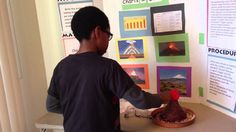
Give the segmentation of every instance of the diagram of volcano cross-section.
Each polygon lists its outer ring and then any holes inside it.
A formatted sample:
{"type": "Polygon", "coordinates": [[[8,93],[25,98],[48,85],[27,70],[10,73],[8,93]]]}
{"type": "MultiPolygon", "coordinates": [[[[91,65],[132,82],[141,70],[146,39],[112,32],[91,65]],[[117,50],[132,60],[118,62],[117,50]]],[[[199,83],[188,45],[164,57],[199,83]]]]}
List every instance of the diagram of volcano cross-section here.
{"type": "Polygon", "coordinates": [[[136,43],[138,42],[134,40],[127,40],[126,43],[127,47],[125,48],[123,53],[119,55],[121,56],[120,57],[121,59],[125,59],[129,58],[127,59],[136,58],[143,58],[144,56],[143,52],[141,52],[138,48],[136,43]]]}

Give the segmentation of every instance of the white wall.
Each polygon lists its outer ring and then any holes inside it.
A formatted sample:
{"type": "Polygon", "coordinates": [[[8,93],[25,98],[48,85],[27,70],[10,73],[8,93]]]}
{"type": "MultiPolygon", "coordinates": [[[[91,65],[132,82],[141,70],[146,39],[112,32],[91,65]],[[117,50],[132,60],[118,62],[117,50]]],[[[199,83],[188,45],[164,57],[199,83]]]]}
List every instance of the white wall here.
{"type": "Polygon", "coordinates": [[[12,14],[13,22],[15,33],[17,49],[19,54],[19,60],[21,67],[20,71],[21,71],[20,83],[21,87],[22,95],[24,103],[24,112],[26,117],[27,127],[27,132],[34,132],[39,131],[35,127],[34,122],[41,116],[46,113],[45,106],[45,101],[47,90],[47,86],[45,72],[44,64],[40,39],[39,30],[36,11],[35,6],[35,1],[31,0],[9,0],[12,14]]]}
{"type": "Polygon", "coordinates": [[[53,72],[53,70],[57,63],[64,57],[63,46],[61,40],[61,32],[59,20],[59,14],[57,4],[57,0],[35,0],[37,17],[38,19],[40,33],[41,41],[41,46],[43,51],[44,65],[45,65],[47,84],[49,85],[50,80],[53,72]]]}
{"type": "Polygon", "coordinates": [[[1,113],[0,120],[0,132],[4,131],[8,131],[12,130],[10,128],[10,121],[8,115],[7,107],[6,102],[4,91],[4,87],[3,82],[1,70],[1,64],[0,66],[0,109],[1,107],[0,112],[1,113]]]}

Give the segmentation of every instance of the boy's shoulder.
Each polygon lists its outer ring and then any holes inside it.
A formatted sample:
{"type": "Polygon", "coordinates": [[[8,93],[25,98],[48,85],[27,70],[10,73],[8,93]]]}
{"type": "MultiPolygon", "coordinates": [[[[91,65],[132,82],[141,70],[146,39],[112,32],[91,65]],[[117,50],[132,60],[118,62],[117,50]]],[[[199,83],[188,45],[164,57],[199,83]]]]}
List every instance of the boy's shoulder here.
{"type": "Polygon", "coordinates": [[[119,65],[117,61],[110,58],[109,58],[95,54],[91,53],[87,53],[89,54],[76,54],[70,55],[62,59],[57,65],[64,65],[70,63],[74,61],[77,61],[81,59],[81,58],[85,61],[101,62],[104,63],[112,65],[119,65]]]}

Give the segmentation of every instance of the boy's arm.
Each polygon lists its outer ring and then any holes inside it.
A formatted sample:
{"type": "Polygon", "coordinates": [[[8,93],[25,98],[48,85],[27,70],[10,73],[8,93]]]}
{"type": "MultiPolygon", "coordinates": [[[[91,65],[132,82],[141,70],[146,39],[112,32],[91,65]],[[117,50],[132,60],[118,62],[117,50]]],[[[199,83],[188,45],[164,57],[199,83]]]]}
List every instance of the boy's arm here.
{"type": "Polygon", "coordinates": [[[165,92],[158,94],[153,94],[143,91],[139,86],[135,85],[134,85],[129,89],[127,90],[123,96],[123,98],[130,102],[131,104],[140,109],[146,109],[160,107],[162,103],[163,104],[167,103],[171,98],[169,92],[165,92]]]}
{"type": "Polygon", "coordinates": [[[52,96],[49,94],[47,96],[46,105],[47,111],[55,113],[62,114],[62,111],[61,106],[59,101],[56,97],[52,96]]]}

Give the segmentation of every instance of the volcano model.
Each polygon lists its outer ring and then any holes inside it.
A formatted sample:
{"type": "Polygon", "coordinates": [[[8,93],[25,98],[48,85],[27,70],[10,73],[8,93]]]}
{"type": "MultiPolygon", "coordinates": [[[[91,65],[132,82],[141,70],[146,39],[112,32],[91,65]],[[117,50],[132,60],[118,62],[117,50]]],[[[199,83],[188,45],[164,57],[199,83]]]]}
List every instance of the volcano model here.
{"type": "Polygon", "coordinates": [[[187,118],[187,114],[186,113],[179,104],[178,102],[179,94],[177,90],[172,90],[170,91],[171,97],[172,99],[169,101],[167,105],[164,109],[160,114],[160,119],[164,121],[173,122],[179,121],[178,122],[187,118]]]}

